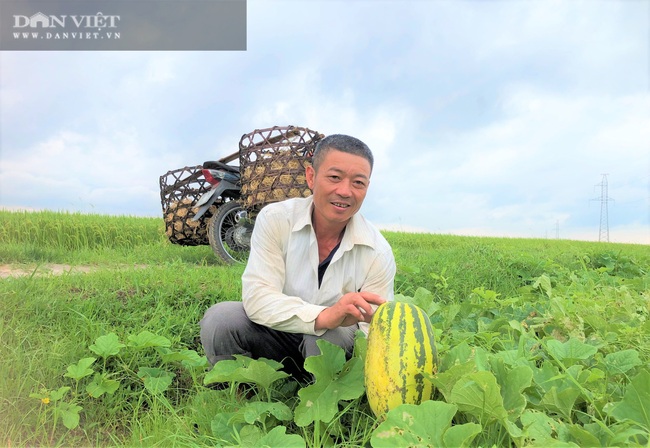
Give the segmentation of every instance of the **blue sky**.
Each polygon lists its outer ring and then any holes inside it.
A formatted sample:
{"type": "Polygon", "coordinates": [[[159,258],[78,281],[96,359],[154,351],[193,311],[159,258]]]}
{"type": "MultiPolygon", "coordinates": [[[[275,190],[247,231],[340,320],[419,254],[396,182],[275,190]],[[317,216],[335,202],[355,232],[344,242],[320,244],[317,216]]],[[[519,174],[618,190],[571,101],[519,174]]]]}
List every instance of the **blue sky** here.
{"type": "Polygon", "coordinates": [[[0,207],[61,210],[97,213],[162,217],[157,178],[167,171],[234,153],[241,135],[256,129],[279,125],[305,126],[325,134],[348,133],[364,140],[375,153],[376,166],[362,213],[383,229],[467,235],[556,238],[598,240],[602,173],[608,175],[610,241],[650,244],[650,138],[649,1],[450,1],[444,0],[248,1],[247,52],[0,52],[0,207]]]}

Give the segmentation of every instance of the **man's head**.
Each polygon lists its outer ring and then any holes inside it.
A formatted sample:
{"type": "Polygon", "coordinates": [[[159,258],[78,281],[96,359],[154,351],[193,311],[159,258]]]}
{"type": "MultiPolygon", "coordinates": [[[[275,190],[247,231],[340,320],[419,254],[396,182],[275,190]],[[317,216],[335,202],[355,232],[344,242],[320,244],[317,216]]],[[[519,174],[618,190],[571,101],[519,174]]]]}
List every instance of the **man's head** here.
{"type": "Polygon", "coordinates": [[[373,162],[373,156],[368,147],[358,139],[343,135],[331,135],[319,142],[312,158],[312,165],[306,168],[306,180],[313,193],[314,208],[313,221],[314,225],[324,230],[328,227],[334,230],[339,229],[346,224],[360,208],[365,198],[370,181],[373,162]]]}
{"type": "Polygon", "coordinates": [[[312,159],[312,164],[317,171],[326,154],[333,149],[343,152],[363,157],[369,162],[371,171],[374,164],[373,154],[367,145],[358,139],[347,135],[339,134],[332,134],[321,140],[316,146],[312,159]]]}

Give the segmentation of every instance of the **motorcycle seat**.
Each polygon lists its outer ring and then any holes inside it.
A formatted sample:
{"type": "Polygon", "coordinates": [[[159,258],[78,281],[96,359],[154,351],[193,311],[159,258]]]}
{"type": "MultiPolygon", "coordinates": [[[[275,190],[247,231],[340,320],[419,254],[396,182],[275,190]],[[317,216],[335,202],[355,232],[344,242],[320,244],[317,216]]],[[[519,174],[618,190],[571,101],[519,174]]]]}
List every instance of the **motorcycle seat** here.
{"type": "Polygon", "coordinates": [[[222,169],[228,172],[239,174],[239,167],[237,166],[232,166],[216,161],[207,161],[202,164],[202,165],[204,169],[222,169]]]}

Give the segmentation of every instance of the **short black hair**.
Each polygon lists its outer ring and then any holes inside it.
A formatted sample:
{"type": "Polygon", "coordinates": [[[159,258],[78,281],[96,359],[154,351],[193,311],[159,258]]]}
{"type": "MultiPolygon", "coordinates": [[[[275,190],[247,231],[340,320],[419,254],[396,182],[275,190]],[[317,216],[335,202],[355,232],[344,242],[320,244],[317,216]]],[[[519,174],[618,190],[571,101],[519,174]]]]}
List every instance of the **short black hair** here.
{"type": "Polygon", "coordinates": [[[319,167],[326,154],[331,150],[335,150],[363,157],[368,161],[372,172],[374,161],[373,154],[367,145],[357,138],[341,134],[332,134],[319,141],[314,151],[312,158],[312,165],[316,171],[319,167]]]}

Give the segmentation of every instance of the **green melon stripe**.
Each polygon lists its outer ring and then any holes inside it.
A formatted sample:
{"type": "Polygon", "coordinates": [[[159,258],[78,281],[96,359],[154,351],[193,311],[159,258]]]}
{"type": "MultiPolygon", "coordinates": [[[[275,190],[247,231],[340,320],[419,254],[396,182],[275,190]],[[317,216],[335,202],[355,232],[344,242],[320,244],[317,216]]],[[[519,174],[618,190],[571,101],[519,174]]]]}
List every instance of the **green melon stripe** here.
{"type": "MultiPolygon", "coordinates": [[[[399,341],[399,372],[404,372],[408,365],[408,359],[406,359],[405,352],[407,347],[404,338],[407,326],[405,316],[405,305],[402,303],[397,303],[395,307],[398,311],[397,320],[398,324],[394,328],[398,331],[397,338],[392,340],[399,341]]],[[[401,393],[402,402],[405,402],[407,392],[404,386],[404,376],[399,376],[399,382],[401,393]]]]}
{"type": "MultiPolygon", "coordinates": [[[[438,362],[437,357],[437,349],[435,343],[435,333],[431,324],[430,320],[426,319],[426,327],[428,335],[430,335],[430,340],[428,341],[428,345],[431,349],[431,354],[432,352],[433,357],[432,361],[434,369],[437,370],[437,366],[438,362]]],[[[435,373],[434,371],[430,371],[431,374],[435,373]]]]}
{"type": "MultiPolygon", "coordinates": [[[[398,310],[397,309],[396,302],[389,302],[381,307],[380,317],[379,321],[382,325],[381,334],[382,339],[387,336],[388,338],[385,342],[394,340],[394,336],[390,334],[396,330],[395,326],[391,324],[395,318],[395,314],[398,310]]],[[[384,364],[384,372],[390,372],[391,370],[389,367],[392,361],[392,360],[387,357],[382,360],[384,364]]],[[[389,380],[395,381],[394,377],[389,380]]],[[[384,405],[388,405],[387,401],[384,405]]],[[[384,395],[384,402],[386,399],[384,395]]]]}
{"type": "MultiPolygon", "coordinates": [[[[416,351],[415,355],[417,359],[415,359],[418,370],[423,371],[425,368],[428,361],[427,351],[423,348],[429,344],[429,335],[424,331],[426,328],[426,321],[422,311],[415,307],[411,308],[413,314],[414,322],[417,318],[417,324],[414,323],[413,327],[414,331],[414,337],[416,342],[415,347],[416,351]]],[[[422,376],[418,374],[416,386],[417,401],[421,403],[425,386],[422,376]]]]}

